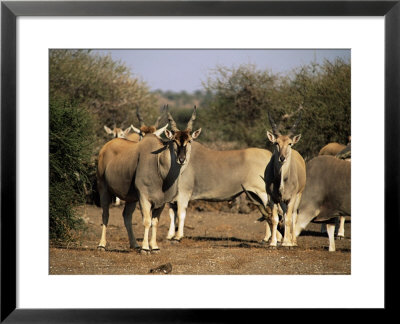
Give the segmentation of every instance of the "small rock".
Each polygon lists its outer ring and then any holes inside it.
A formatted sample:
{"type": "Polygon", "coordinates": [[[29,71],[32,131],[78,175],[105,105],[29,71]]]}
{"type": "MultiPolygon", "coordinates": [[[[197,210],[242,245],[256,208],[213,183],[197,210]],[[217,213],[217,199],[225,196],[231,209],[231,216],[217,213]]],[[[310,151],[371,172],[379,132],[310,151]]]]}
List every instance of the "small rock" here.
{"type": "Polygon", "coordinates": [[[163,273],[167,274],[171,272],[172,271],[172,267],[171,263],[168,263],[152,269],[150,269],[149,273],[163,273]]]}

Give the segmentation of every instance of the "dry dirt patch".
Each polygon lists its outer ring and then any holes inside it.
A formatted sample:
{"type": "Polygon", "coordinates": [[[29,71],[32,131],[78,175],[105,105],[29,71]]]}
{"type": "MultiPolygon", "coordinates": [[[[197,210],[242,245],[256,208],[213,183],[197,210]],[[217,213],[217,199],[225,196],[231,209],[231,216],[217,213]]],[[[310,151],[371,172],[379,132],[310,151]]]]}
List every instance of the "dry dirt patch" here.
{"type": "MultiPolygon", "coordinates": [[[[50,274],[149,274],[149,270],[164,264],[171,263],[172,271],[167,275],[203,274],[351,274],[351,223],[346,223],[344,240],[336,241],[337,252],[328,252],[328,240],[326,235],[320,232],[321,225],[312,223],[298,239],[299,248],[291,249],[280,247],[273,249],[259,243],[265,235],[265,224],[257,221],[259,213],[242,214],[216,211],[198,211],[194,208],[188,211],[185,227],[185,238],[179,243],[172,243],[166,239],[169,223],[168,208],[163,211],[160,220],[158,234],[158,243],[161,250],[160,254],[142,255],[130,250],[127,236],[122,217],[122,207],[111,207],[107,239],[108,243],[106,251],[96,250],[101,234],[101,209],[90,204],[79,209],[87,224],[87,231],[80,233],[79,241],[66,247],[50,247],[50,274]]],[[[140,245],[143,235],[140,211],[136,210],[133,217],[133,229],[140,245]]]]}

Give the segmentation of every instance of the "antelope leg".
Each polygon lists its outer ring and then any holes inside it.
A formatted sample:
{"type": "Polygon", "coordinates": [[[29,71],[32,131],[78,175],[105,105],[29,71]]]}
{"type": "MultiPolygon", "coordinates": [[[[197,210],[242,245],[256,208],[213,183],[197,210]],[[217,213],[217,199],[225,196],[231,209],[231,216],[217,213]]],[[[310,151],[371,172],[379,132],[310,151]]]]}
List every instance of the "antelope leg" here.
{"type": "Polygon", "coordinates": [[[150,251],[149,244],[149,232],[151,224],[151,203],[146,199],[141,197],[140,200],[140,204],[142,215],[143,224],[144,228],[144,232],[142,246],[142,250],[146,252],[146,251],[150,251]]]}
{"type": "Polygon", "coordinates": [[[179,240],[183,238],[184,236],[184,225],[186,214],[189,199],[185,197],[180,197],[180,198],[177,203],[178,207],[177,209],[178,219],[178,230],[174,238],[175,240],[179,240]]]}
{"type": "Polygon", "coordinates": [[[345,218],[344,216],[340,216],[340,224],[338,232],[338,237],[341,238],[339,239],[344,238],[344,230],[345,218]]]}
{"type": "Polygon", "coordinates": [[[298,193],[296,196],[292,213],[292,223],[291,230],[292,240],[292,244],[293,246],[297,246],[297,237],[295,233],[296,232],[297,214],[298,208],[301,200],[302,194],[303,193],[298,193]]]}
{"type": "Polygon", "coordinates": [[[107,191],[103,190],[104,191],[100,194],[102,210],[102,231],[101,238],[99,243],[98,248],[103,249],[105,249],[107,243],[106,240],[106,236],[107,228],[109,217],[109,206],[111,202],[111,197],[107,191]]]}
{"type": "Polygon", "coordinates": [[[334,252],[335,250],[335,242],[334,238],[335,224],[328,224],[326,225],[329,239],[329,252],[334,252]]]}
{"type": "Polygon", "coordinates": [[[270,246],[277,246],[277,227],[279,220],[277,208],[278,208],[276,203],[273,205],[272,216],[272,232],[270,246]]]}
{"type": "Polygon", "coordinates": [[[282,246],[293,246],[292,238],[293,220],[293,216],[294,200],[296,199],[291,199],[288,205],[287,212],[284,216],[285,222],[284,220],[285,231],[282,246]]]}
{"type": "Polygon", "coordinates": [[[164,205],[161,207],[153,210],[151,221],[152,235],[151,234],[150,246],[151,250],[156,251],[160,250],[159,249],[156,239],[157,239],[157,228],[160,216],[162,211],[164,207],[164,205]]]}
{"type": "Polygon", "coordinates": [[[172,204],[168,205],[170,206],[169,210],[170,224],[169,230],[167,235],[167,239],[170,240],[174,237],[176,228],[176,224],[177,212],[176,208],[172,204]]]}
{"type": "Polygon", "coordinates": [[[136,202],[129,202],[131,203],[126,202],[125,205],[123,212],[124,224],[126,228],[128,235],[130,244],[130,248],[133,249],[139,248],[139,246],[137,243],[132,227],[132,215],[136,207],[136,202]]]}

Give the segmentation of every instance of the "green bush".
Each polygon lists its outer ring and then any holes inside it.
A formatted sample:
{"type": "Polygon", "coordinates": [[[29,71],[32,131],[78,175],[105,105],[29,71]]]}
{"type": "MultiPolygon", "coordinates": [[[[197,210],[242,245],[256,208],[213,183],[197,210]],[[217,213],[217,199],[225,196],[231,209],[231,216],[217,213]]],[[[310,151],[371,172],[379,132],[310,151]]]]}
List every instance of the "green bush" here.
{"type": "Polygon", "coordinates": [[[62,241],[67,242],[74,239],[74,231],[83,225],[82,221],[74,211],[74,207],[84,202],[85,196],[89,183],[87,175],[93,148],[93,128],[90,115],[85,108],[76,105],[63,100],[57,100],[51,99],[50,106],[49,162],[50,190],[49,194],[50,224],[49,233],[51,241],[56,242],[62,241]]]}
{"type": "Polygon", "coordinates": [[[54,98],[65,97],[84,106],[92,113],[91,117],[94,121],[95,131],[100,143],[104,143],[104,139],[109,139],[104,131],[103,125],[111,127],[115,124],[119,127],[128,127],[132,124],[138,125],[136,114],[136,107],[140,107],[141,114],[147,124],[155,121],[158,115],[158,109],[155,96],[150,93],[147,84],[132,76],[129,68],[122,63],[112,60],[111,56],[98,55],[88,50],[71,50],[57,49],[50,51],[50,96],[54,98]]]}
{"type": "Polygon", "coordinates": [[[154,122],[159,113],[158,109],[155,104],[155,98],[148,90],[146,84],[133,77],[129,69],[122,63],[113,61],[110,56],[102,56],[87,50],[69,50],[58,49],[49,51],[49,60],[50,132],[50,226],[49,233],[51,241],[58,242],[67,242],[74,239],[75,232],[83,225],[81,220],[75,212],[76,206],[85,203],[86,196],[91,194],[91,185],[95,180],[95,158],[100,148],[109,138],[104,131],[103,126],[107,125],[111,127],[114,125],[127,127],[131,124],[137,125],[136,109],[138,105],[146,123],[154,122]]]}
{"type": "Polygon", "coordinates": [[[206,140],[210,141],[214,140],[237,141],[243,144],[243,146],[265,146],[265,137],[263,131],[265,128],[263,124],[265,120],[267,110],[272,106],[272,99],[277,90],[278,82],[277,77],[266,71],[257,70],[254,65],[242,65],[237,68],[230,68],[218,66],[205,85],[206,91],[214,96],[208,101],[208,105],[204,110],[207,131],[203,135],[206,140]]]}
{"type": "Polygon", "coordinates": [[[288,131],[298,117],[298,107],[302,105],[302,118],[296,132],[303,134],[301,140],[295,147],[303,156],[307,160],[318,154],[321,147],[330,142],[334,141],[346,144],[351,133],[351,65],[341,60],[337,60],[333,62],[326,61],[322,65],[312,64],[301,67],[286,76],[274,75],[266,71],[258,70],[252,65],[243,65],[236,68],[217,67],[214,74],[208,79],[205,85],[205,90],[213,96],[207,100],[207,105],[201,110],[203,123],[198,127],[203,127],[202,139],[211,142],[222,140],[239,142],[242,147],[266,147],[272,151],[272,146],[266,138],[266,130],[271,128],[267,115],[268,110],[277,124],[287,114],[292,115],[282,123],[283,129],[282,133],[288,131]]]}

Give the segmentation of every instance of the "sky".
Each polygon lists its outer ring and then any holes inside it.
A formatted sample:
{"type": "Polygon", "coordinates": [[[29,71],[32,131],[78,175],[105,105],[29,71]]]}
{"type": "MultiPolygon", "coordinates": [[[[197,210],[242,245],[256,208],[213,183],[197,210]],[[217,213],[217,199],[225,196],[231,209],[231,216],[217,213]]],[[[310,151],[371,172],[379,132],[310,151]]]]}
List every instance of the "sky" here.
{"type": "Polygon", "coordinates": [[[350,49],[344,49],[274,50],[261,50],[257,49],[243,50],[210,50],[206,49],[190,50],[170,49],[164,50],[152,49],[127,50],[100,50],[94,51],[101,54],[110,54],[113,59],[125,63],[131,70],[134,76],[147,83],[151,90],[169,90],[178,92],[183,91],[192,92],[203,89],[202,81],[206,81],[213,69],[218,65],[229,67],[237,67],[242,64],[254,64],[258,69],[267,70],[273,73],[280,73],[285,74],[298,67],[314,62],[323,63],[325,59],[333,61],[338,57],[350,62],[350,49]]]}

